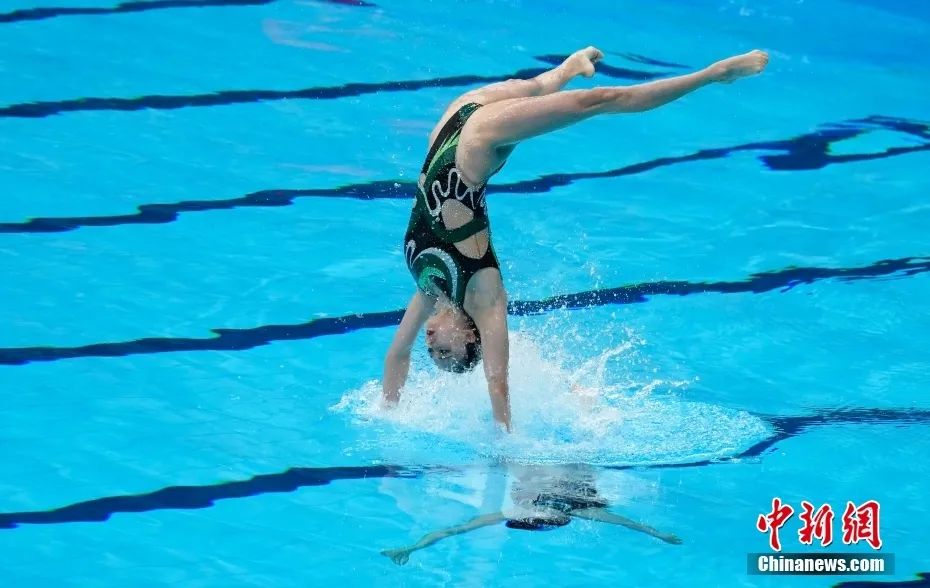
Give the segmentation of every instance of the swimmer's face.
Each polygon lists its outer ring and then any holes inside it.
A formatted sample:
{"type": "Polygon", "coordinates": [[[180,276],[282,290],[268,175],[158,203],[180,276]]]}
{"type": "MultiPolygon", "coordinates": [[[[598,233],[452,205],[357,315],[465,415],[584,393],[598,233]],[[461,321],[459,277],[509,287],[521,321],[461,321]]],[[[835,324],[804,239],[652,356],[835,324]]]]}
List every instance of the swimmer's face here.
{"type": "Polygon", "coordinates": [[[466,345],[477,340],[474,332],[463,315],[447,308],[439,310],[428,319],[425,325],[425,340],[428,352],[431,358],[437,366],[446,371],[453,371],[454,365],[464,363],[467,354],[466,345]]]}

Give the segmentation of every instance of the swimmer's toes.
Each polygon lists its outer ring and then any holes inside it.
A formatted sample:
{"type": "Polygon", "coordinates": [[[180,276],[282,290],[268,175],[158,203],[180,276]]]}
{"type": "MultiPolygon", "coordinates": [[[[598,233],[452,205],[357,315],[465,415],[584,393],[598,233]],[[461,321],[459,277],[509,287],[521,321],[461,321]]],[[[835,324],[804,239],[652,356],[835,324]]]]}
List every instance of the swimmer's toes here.
{"type": "Polygon", "coordinates": [[[769,54],[760,50],[754,50],[747,55],[751,56],[753,65],[754,73],[761,73],[767,65],[769,61],[769,54]]]}
{"type": "Polygon", "coordinates": [[[710,67],[716,81],[728,83],[744,77],[760,73],[766,66],[769,60],[769,56],[766,52],[759,50],[755,50],[748,53],[723,60],[710,67]]]}
{"type": "Polygon", "coordinates": [[[595,72],[595,64],[603,59],[603,53],[598,49],[592,46],[590,46],[583,50],[583,51],[587,60],[583,74],[584,76],[589,78],[593,76],[595,72]]]}
{"type": "Polygon", "coordinates": [[[594,64],[603,59],[603,52],[592,46],[577,51],[566,59],[566,63],[570,69],[572,75],[581,75],[588,78],[592,77],[595,72],[594,64]]]}
{"type": "Polygon", "coordinates": [[[583,50],[586,56],[592,63],[596,63],[603,59],[604,54],[600,50],[593,46],[589,46],[583,50]]]}
{"type": "Polygon", "coordinates": [[[409,558],[409,554],[406,550],[398,549],[381,550],[380,554],[385,556],[392,560],[392,562],[398,565],[402,565],[406,564],[409,558]]]}

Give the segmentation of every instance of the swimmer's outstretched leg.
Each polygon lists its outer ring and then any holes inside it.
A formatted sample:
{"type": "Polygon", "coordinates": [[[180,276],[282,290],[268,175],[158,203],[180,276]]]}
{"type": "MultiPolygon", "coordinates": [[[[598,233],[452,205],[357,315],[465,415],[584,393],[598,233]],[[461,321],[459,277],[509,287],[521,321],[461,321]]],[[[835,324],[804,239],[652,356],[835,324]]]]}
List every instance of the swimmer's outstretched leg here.
{"type": "Polygon", "coordinates": [[[468,92],[455,101],[460,103],[475,102],[485,105],[504,100],[518,98],[545,96],[561,90],[568,82],[578,76],[591,77],[595,71],[595,64],[603,58],[603,53],[594,47],[590,46],[575,52],[563,61],[559,66],[542,73],[531,79],[513,79],[488,85],[468,92]]]}
{"type": "Polygon", "coordinates": [[[599,114],[642,112],[665,105],[711,83],[728,83],[740,78],[760,73],[768,63],[768,54],[758,50],[720,61],[698,72],[632,86],[601,87],[592,89],[558,92],[547,95],[505,100],[488,105],[475,112],[463,129],[462,143],[470,142],[472,148],[489,150],[484,158],[478,156],[475,160],[487,160],[487,166],[480,164],[476,167],[487,167],[483,174],[477,170],[467,175],[475,182],[483,181],[499,163],[493,151],[506,148],[526,139],[562,128],[599,114]]]}

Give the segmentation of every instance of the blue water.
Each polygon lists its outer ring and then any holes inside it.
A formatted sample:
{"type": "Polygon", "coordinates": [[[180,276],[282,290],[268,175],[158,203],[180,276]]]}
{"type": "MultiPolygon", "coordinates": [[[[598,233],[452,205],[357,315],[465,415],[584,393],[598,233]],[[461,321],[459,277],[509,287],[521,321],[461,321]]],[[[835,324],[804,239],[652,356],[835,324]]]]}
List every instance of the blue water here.
{"type": "MultiPolygon", "coordinates": [[[[533,3],[513,1],[343,3],[303,0],[203,7],[79,0],[38,7],[33,0],[7,0],[0,9],[0,417],[0,569],[10,586],[306,586],[337,580],[350,585],[469,586],[830,586],[852,577],[766,577],[746,575],[746,553],[768,550],[754,523],[776,495],[799,509],[801,500],[832,504],[839,518],[846,501],[880,500],[883,552],[896,555],[895,580],[927,571],[930,344],[930,247],[927,162],[930,155],[930,15],[922,2],[863,0],[533,3]],[[757,46],[772,53],[765,75],[729,86],[710,87],[656,112],[592,120],[522,145],[493,183],[488,205],[512,307],[514,436],[494,438],[482,377],[437,376],[420,348],[401,407],[385,415],[375,402],[383,355],[412,287],[400,245],[429,131],[450,100],[477,85],[547,65],[539,56],[563,55],[591,43],[608,53],[601,73],[572,87],[635,83],[638,75],[672,75],[757,46]],[[440,541],[398,567],[378,552],[507,507],[514,483],[575,475],[566,463],[591,476],[612,511],[682,538],[673,546],[625,528],[582,520],[543,534],[492,526],[440,541]]],[[[788,551],[798,551],[796,516],[781,532],[788,551]]],[[[837,542],[824,552],[872,550],[837,542]]]]}

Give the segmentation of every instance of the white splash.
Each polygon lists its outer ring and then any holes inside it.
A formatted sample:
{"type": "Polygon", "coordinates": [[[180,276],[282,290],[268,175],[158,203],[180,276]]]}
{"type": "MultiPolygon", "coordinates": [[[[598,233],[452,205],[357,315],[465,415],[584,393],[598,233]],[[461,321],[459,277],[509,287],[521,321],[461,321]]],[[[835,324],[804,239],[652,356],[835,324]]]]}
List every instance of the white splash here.
{"type": "MultiPolygon", "coordinates": [[[[547,340],[544,347],[525,333],[511,333],[510,389],[514,434],[496,434],[492,426],[486,384],[481,368],[464,375],[444,373],[429,367],[413,368],[397,407],[385,410],[380,404],[380,382],[371,381],[345,395],[331,410],[354,414],[361,426],[377,425],[378,445],[393,454],[392,461],[413,454],[423,455],[424,444],[434,458],[441,461],[443,454],[462,454],[530,463],[584,463],[600,465],[679,463],[736,455],[769,434],[767,424],[749,413],[680,399],[689,382],[644,377],[639,349],[645,342],[628,332],[623,342],[586,360],[574,358],[547,340]]],[[[563,332],[561,341],[570,341],[573,335],[563,332]]]]}

